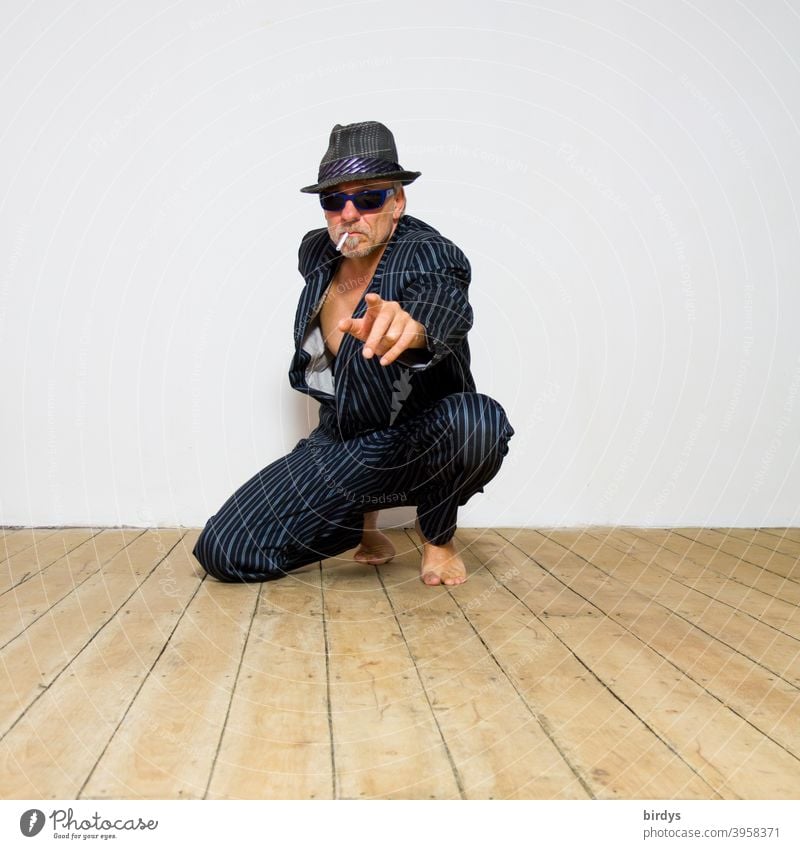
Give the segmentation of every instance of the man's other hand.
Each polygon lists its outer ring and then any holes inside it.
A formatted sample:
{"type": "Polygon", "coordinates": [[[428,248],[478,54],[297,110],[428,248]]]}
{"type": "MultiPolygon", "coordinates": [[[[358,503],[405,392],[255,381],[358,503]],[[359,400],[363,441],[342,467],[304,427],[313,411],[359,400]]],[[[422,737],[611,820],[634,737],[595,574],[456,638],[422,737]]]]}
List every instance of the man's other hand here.
{"type": "Polygon", "coordinates": [[[390,364],[408,348],[426,348],[426,338],[424,326],[413,319],[409,313],[403,310],[399,303],[392,301],[384,301],[377,293],[369,293],[364,297],[368,307],[363,318],[352,318],[342,319],[338,324],[338,330],[349,333],[364,344],[363,355],[368,359],[376,355],[381,356],[380,363],[383,367],[390,364]]]}

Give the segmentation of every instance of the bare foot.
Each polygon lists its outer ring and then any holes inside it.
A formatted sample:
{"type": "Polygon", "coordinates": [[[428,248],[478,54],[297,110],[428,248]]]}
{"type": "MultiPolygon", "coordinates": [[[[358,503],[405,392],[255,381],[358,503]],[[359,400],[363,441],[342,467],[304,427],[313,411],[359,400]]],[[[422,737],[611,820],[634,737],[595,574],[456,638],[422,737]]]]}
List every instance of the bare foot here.
{"type": "Polygon", "coordinates": [[[416,529],[423,544],[423,550],[420,574],[422,582],[429,586],[445,585],[452,586],[464,583],[466,579],[466,568],[463,560],[457,551],[453,540],[441,546],[434,545],[428,542],[423,535],[417,520],[416,529]]]}
{"type": "Polygon", "coordinates": [[[395,556],[395,549],[388,537],[379,530],[365,528],[362,533],[362,538],[359,546],[354,555],[356,561],[374,565],[380,565],[388,562],[395,556]]]}

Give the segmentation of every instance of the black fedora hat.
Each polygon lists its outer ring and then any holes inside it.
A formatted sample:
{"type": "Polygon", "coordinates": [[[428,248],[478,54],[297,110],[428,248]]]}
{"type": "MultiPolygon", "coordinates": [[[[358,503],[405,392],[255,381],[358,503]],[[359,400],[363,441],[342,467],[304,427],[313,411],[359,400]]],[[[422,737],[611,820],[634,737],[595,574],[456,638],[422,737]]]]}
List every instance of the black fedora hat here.
{"type": "Polygon", "coordinates": [[[404,186],[414,181],[422,173],[403,169],[397,162],[398,157],[393,135],[385,125],[375,121],[367,121],[346,125],[335,125],[331,131],[328,149],[320,163],[317,183],[301,188],[302,193],[320,193],[340,183],[355,180],[380,178],[401,182],[404,186]]]}

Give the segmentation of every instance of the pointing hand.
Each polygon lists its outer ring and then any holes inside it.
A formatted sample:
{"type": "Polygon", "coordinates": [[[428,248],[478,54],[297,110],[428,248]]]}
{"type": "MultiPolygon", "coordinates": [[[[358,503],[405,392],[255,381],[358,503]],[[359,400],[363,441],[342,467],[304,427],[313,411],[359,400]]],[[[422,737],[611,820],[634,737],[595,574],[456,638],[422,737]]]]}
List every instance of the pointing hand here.
{"type": "Polygon", "coordinates": [[[381,357],[380,363],[383,367],[390,364],[408,348],[426,348],[425,326],[414,320],[396,301],[384,301],[377,293],[369,293],[364,297],[368,307],[363,318],[343,318],[338,324],[338,330],[348,333],[364,343],[363,354],[366,359],[372,358],[376,354],[381,357]]]}

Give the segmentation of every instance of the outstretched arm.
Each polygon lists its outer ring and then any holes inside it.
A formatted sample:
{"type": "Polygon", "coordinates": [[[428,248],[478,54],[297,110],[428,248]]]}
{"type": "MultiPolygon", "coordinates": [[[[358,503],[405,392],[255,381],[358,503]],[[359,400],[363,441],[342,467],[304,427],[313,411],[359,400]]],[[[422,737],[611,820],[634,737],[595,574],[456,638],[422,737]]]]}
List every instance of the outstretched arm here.
{"type": "Polygon", "coordinates": [[[464,259],[462,264],[425,272],[416,277],[403,295],[403,308],[426,329],[426,352],[413,352],[414,364],[424,368],[430,367],[445,357],[464,340],[473,323],[473,312],[468,299],[468,288],[470,277],[469,266],[464,259]],[[426,354],[426,358],[420,359],[420,354],[426,354]]]}

